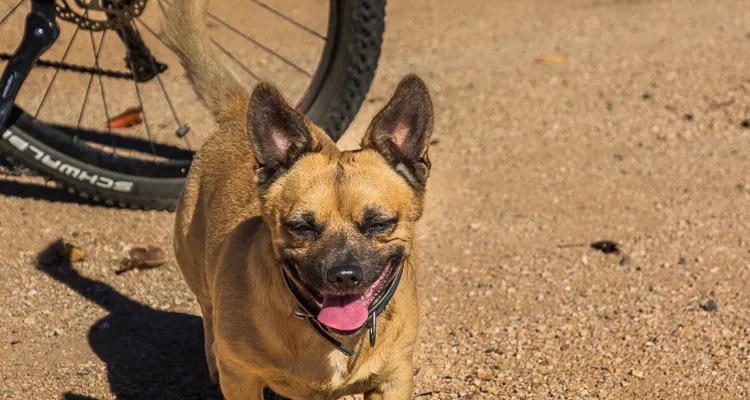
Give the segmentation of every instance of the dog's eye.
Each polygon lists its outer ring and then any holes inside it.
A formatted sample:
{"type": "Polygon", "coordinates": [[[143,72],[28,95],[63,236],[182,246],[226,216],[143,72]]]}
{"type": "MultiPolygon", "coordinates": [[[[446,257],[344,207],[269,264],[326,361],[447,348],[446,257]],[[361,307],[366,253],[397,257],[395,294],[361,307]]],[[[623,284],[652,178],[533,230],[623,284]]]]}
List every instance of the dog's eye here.
{"type": "Polygon", "coordinates": [[[369,236],[374,236],[384,234],[392,231],[395,227],[398,221],[395,217],[394,219],[380,220],[375,220],[362,225],[362,229],[365,234],[369,236]]]}
{"type": "Polygon", "coordinates": [[[300,220],[292,220],[285,223],[287,229],[292,233],[298,236],[301,236],[309,238],[317,238],[320,232],[319,228],[312,223],[308,221],[300,220]]]}

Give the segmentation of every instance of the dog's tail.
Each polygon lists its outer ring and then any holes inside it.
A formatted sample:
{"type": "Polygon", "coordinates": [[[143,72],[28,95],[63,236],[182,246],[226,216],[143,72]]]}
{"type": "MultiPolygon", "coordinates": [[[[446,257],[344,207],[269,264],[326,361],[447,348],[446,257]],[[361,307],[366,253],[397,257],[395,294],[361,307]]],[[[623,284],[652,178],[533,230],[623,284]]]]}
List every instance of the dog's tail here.
{"type": "Polygon", "coordinates": [[[213,48],[210,40],[206,21],[208,0],[173,0],[164,13],[164,19],[162,27],[165,40],[173,51],[179,56],[180,60],[195,91],[212,114],[215,120],[220,123],[229,114],[234,114],[239,111],[244,112],[248,104],[249,94],[226,64],[219,58],[217,52],[213,48]]]}

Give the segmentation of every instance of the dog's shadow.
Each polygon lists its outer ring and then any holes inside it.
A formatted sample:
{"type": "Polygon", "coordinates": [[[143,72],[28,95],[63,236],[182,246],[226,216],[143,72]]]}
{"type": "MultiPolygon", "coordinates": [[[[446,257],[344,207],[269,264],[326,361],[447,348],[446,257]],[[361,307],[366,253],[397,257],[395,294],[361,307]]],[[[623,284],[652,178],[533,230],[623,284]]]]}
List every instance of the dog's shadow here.
{"type": "MultiPolygon", "coordinates": [[[[56,280],[66,285],[88,300],[107,310],[109,314],[95,323],[88,332],[88,340],[92,349],[106,365],[111,392],[117,399],[194,399],[221,398],[220,394],[209,383],[204,351],[202,322],[200,317],[184,313],[161,311],[135,301],[106,284],[83,276],[67,260],[48,262],[60,253],[62,244],[59,240],[47,247],[38,257],[37,268],[56,280]]],[[[69,400],[90,398],[80,394],[66,393],[63,398],[69,400]]]]}
{"type": "MultiPolygon", "coordinates": [[[[202,321],[200,317],[184,313],[157,310],[129,298],[105,283],[88,278],[77,272],[67,260],[48,261],[61,253],[62,241],[57,241],[47,247],[38,257],[37,268],[56,280],[66,285],[88,300],[107,310],[109,314],[92,325],[88,333],[89,344],[98,357],[106,364],[111,393],[118,399],[222,399],[220,391],[210,385],[204,351],[202,321]]],[[[66,400],[95,399],[87,395],[76,393],[65,393],[62,398],[66,400]]],[[[276,398],[268,393],[265,399],[276,398]]]]}

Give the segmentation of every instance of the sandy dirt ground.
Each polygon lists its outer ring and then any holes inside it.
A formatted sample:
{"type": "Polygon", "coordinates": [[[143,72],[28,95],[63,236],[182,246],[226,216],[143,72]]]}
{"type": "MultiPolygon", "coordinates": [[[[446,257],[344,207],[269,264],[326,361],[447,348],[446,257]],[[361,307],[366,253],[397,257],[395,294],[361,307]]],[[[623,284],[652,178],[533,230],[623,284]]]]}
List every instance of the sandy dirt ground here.
{"type": "MultiPolygon", "coordinates": [[[[420,280],[422,321],[416,358],[415,395],[417,399],[741,399],[750,397],[750,102],[750,8],[745,0],[585,0],[541,1],[481,0],[470,2],[390,1],[384,51],[373,90],[341,145],[351,147],[402,76],[411,71],[423,76],[432,90],[437,115],[427,210],[420,228],[423,261],[420,280]],[[620,253],[606,254],[586,245],[599,239],[618,242],[620,253]]],[[[132,245],[156,245],[170,250],[173,214],[92,207],[45,185],[42,180],[2,176],[0,188],[0,399],[207,399],[198,308],[172,260],[158,269],[115,275],[119,260],[132,245]],[[61,237],[85,250],[88,258],[70,268],[35,268],[38,255],[61,237]]]]}

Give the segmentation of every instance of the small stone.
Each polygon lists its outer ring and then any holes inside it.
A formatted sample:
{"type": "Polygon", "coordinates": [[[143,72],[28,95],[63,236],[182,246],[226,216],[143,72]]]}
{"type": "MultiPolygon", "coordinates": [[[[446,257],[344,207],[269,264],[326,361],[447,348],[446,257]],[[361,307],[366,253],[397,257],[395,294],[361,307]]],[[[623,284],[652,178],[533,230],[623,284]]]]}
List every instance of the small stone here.
{"type": "Polygon", "coordinates": [[[103,330],[109,329],[110,327],[110,325],[108,321],[103,321],[98,327],[98,329],[103,330]]]}
{"type": "Polygon", "coordinates": [[[630,260],[630,257],[628,256],[623,256],[619,261],[619,265],[622,266],[629,264],[630,260]]]}
{"type": "Polygon", "coordinates": [[[469,225],[472,230],[476,230],[475,231],[480,229],[482,225],[480,223],[476,222],[474,223],[472,223],[469,225]]]}
{"type": "Polygon", "coordinates": [[[682,265],[686,263],[686,259],[684,257],[680,257],[678,260],[678,264],[682,265]]]}
{"type": "Polygon", "coordinates": [[[741,125],[742,128],[745,128],[750,129],[750,119],[746,119],[742,121],[740,125],[741,125]]]}
{"type": "Polygon", "coordinates": [[[643,378],[645,375],[646,374],[642,371],[640,370],[635,369],[631,370],[631,375],[632,375],[638,378],[643,378]]]}
{"type": "Polygon", "coordinates": [[[50,337],[56,336],[60,336],[62,335],[64,331],[61,329],[56,328],[52,330],[47,332],[47,336],[50,337]]]}
{"type": "Polygon", "coordinates": [[[713,299],[710,299],[699,305],[705,311],[707,311],[712,312],[717,310],[718,309],[718,305],[717,304],[713,299]]]}

